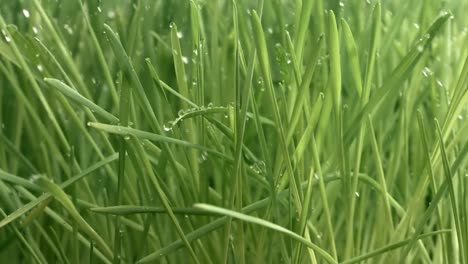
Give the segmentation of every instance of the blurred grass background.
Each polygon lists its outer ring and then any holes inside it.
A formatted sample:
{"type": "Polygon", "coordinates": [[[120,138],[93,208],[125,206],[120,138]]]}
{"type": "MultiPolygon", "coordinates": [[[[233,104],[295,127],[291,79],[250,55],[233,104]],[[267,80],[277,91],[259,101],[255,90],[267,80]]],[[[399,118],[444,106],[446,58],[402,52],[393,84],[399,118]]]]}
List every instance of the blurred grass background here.
{"type": "Polygon", "coordinates": [[[468,119],[467,1],[325,1],[321,0],[221,1],[208,0],[176,1],[93,1],[17,0],[0,2],[0,202],[4,220],[0,220],[0,259],[16,263],[131,263],[135,262],[196,263],[462,263],[468,262],[468,168],[466,158],[468,150],[468,119]]]}

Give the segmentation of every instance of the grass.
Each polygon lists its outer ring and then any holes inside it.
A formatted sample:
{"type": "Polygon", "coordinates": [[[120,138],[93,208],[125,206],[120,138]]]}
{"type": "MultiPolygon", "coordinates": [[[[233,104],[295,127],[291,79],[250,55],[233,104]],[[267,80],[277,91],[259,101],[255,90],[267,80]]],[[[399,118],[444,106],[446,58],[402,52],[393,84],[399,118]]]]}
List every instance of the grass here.
{"type": "Polygon", "coordinates": [[[447,263],[468,263],[468,52],[465,1],[326,1],[320,0],[146,1],[75,1],[28,0],[1,2],[0,6],[0,258],[15,263],[447,263]]]}

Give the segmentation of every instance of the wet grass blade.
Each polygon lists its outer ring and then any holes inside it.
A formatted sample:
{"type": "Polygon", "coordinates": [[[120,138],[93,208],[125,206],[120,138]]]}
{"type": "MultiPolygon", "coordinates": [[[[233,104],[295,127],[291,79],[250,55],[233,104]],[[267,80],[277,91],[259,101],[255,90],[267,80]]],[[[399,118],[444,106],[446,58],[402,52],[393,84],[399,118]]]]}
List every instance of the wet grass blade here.
{"type": "Polygon", "coordinates": [[[80,94],[61,81],[56,79],[46,78],[45,77],[44,81],[49,84],[53,87],[58,90],[66,96],[80,105],[84,106],[88,108],[93,112],[100,116],[106,120],[112,123],[118,123],[119,119],[113,115],[97,105],[93,102],[80,94]]]}
{"type": "Polygon", "coordinates": [[[80,214],[66,193],[62,189],[61,187],[42,176],[35,180],[39,186],[40,186],[45,190],[51,193],[63,206],[81,229],[92,239],[108,258],[113,259],[112,251],[103,239],[85,220],[80,214]]]}
{"type": "Polygon", "coordinates": [[[204,210],[208,212],[224,215],[244,221],[250,223],[260,225],[288,236],[295,240],[316,251],[320,255],[329,263],[337,263],[332,256],[331,256],[323,249],[302,237],[283,227],[256,217],[250,216],[245,214],[222,208],[206,204],[195,204],[194,207],[200,209],[204,210]]]}

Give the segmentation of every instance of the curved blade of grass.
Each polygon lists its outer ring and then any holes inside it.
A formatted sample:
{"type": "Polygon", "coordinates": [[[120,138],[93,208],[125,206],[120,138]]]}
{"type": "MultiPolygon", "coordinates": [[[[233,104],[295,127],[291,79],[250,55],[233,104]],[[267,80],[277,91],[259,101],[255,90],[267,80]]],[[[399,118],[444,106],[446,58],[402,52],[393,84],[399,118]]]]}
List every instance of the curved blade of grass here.
{"type": "Polygon", "coordinates": [[[305,100],[307,97],[307,92],[309,92],[309,87],[311,83],[319,57],[323,41],[323,35],[320,35],[319,39],[318,39],[314,48],[313,53],[309,59],[310,60],[299,88],[299,94],[295,103],[294,108],[292,112],[292,119],[288,126],[289,126],[289,130],[286,138],[286,142],[289,143],[291,139],[294,132],[297,128],[297,124],[301,116],[301,112],[304,106],[305,100]]]}
{"type": "MultiPolygon", "coordinates": [[[[369,55],[367,60],[364,81],[364,87],[360,87],[358,91],[361,100],[360,101],[359,109],[362,110],[367,103],[369,99],[371,83],[372,82],[375,68],[376,51],[380,41],[381,21],[380,1],[374,7],[373,11],[372,32],[371,30],[370,42],[368,52],[369,55]]],[[[356,196],[352,194],[349,209],[349,216],[350,220],[348,222],[347,228],[345,256],[350,257],[354,248],[355,248],[354,232],[353,228],[354,224],[356,205],[356,196]]],[[[360,125],[357,125],[359,131],[356,145],[354,171],[356,172],[360,170],[364,137],[364,126],[360,125]]],[[[358,188],[358,177],[355,177],[351,189],[351,194],[356,193],[358,188]]],[[[357,77],[355,70],[353,72],[355,83],[355,85],[362,85],[360,72],[357,77]]],[[[352,41],[352,36],[346,25],[343,27],[345,38],[351,38],[347,41],[352,41]]],[[[349,56],[353,56],[352,44],[347,43],[349,56]]],[[[352,67],[359,69],[359,64],[352,67]]],[[[355,61],[359,61],[357,57],[355,61]]]]}
{"type": "Polygon", "coordinates": [[[312,155],[314,163],[315,171],[316,169],[319,179],[319,183],[320,195],[322,202],[323,206],[323,210],[325,215],[327,229],[330,241],[330,245],[334,258],[337,259],[337,253],[335,239],[335,235],[333,225],[331,218],[330,208],[329,207],[327,193],[325,184],[324,177],[321,166],[318,150],[315,137],[312,133],[311,137],[312,155]]]}
{"type": "MultiPolygon", "coordinates": [[[[121,206],[98,207],[90,208],[90,210],[96,213],[116,215],[122,215],[143,214],[167,214],[167,210],[163,207],[138,206],[136,205],[119,205],[121,206]]],[[[206,212],[206,211],[195,208],[177,208],[175,207],[171,209],[174,214],[187,215],[201,215],[199,216],[214,215],[206,212]]]]}
{"type": "MultiPolygon", "coordinates": [[[[33,258],[36,262],[41,264],[43,263],[45,264],[46,262],[43,256],[38,255],[36,251],[30,243],[19,230],[17,227],[13,226],[12,228],[15,234],[19,239],[24,246],[25,246],[27,251],[31,254],[33,258]]],[[[5,217],[6,217],[6,215],[4,211],[0,207],[0,214],[5,217]]]]}
{"type": "Polygon", "coordinates": [[[114,102],[118,102],[117,90],[113,81],[111,73],[102,49],[100,45],[96,34],[91,22],[88,12],[86,12],[85,6],[81,0],[76,0],[79,2],[84,18],[92,40],[92,42],[96,50],[98,60],[103,72],[106,82],[110,89],[112,97],[114,102]]]}
{"type": "Polygon", "coordinates": [[[309,26],[309,21],[310,19],[314,1],[310,0],[303,0],[302,3],[299,21],[298,25],[297,30],[295,33],[294,43],[295,55],[296,58],[299,62],[302,61],[302,57],[303,51],[305,44],[305,38],[307,30],[309,26]]]}
{"type": "Polygon", "coordinates": [[[456,232],[461,263],[466,263],[465,254],[467,249],[465,248],[463,234],[461,224],[461,220],[459,214],[457,202],[456,195],[452,178],[453,177],[449,163],[442,132],[438,121],[436,118],[435,122],[440,143],[440,149],[442,156],[442,160],[444,172],[445,177],[448,184],[448,188],[450,197],[450,202],[454,220],[455,224],[456,232]]]}
{"type": "Polygon", "coordinates": [[[383,198],[387,220],[390,222],[387,226],[389,234],[393,233],[394,227],[390,204],[387,193],[388,191],[385,177],[381,158],[379,152],[380,149],[378,145],[377,140],[375,136],[375,131],[373,126],[371,117],[369,115],[367,120],[369,135],[371,142],[372,152],[377,169],[377,174],[379,183],[382,187],[383,193],[384,191],[383,198]]]}
{"type": "Polygon", "coordinates": [[[89,235],[91,239],[95,241],[97,245],[103,252],[108,258],[113,258],[111,250],[100,235],[85,221],[76,208],[68,196],[61,187],[54,183],[49,180],[43,176],[40,176],[36,181],[38,185],[42,187],[45,190],[51,193],[64,207],[68,212],[73,219],[75,220],[77,224],[85,233],[89,235]]]}
{"type": "MultiPolygon", "coordinates": [[[[422,141],[423,145],[425,161],[426,162],[427,170],[431,184],[432,192],[435,193],[437,192],[437,183],[434,174],[431,161],[430,154],[429,146],[427,140],[427,134],[426,129],[423,118],[422,113],[419,109],[417,115],[420,133],[420,137],[422,141]]],[[[447,255],[449,250],[447,250],[446,239],[442,236],[442,246],[444,249],[443,256],[444,254],[444,262],[448,263],[447,255]]],[[[436,209],[437,217],[437,221],[440,228],[444,227],[443,226],[443,222],[442,217],[439,206],[437,206],[436,209]]]]}
{"type": "MultiPolygon", "coordinates": [[[[353,120],[351,123],[356,124],[363,121],[365,116],[375,111],[386,96],[387,97],[390,93],[394,93],[400,87],[399,84],[409,76],[414,67],[428,48],[434,38],[440,30],[442,26],[449,18],[451,14],[443,14],[434,21],[422,37],[418,39],[416,43],[405,56],[392,72],[384,83],[373,95],[363,109],[353,120]]],[[[345,134],[346,135],[345,142],[349,142],[356,134],[359,127],[360,126],[352,125],[345,134]]],[[[365,96],[366,90],[366,81],[364,83],[363,92],[365,96]]]]}
{"type": "MultiPolygon", "coordinates": [[[[373,251],[354,258],[341,262],[340,264],[347,264],[358,263],[363,261],[380,255],[399,248],[411,243],[412,239],[408,239],[392,244],[386,246],[373,251]]],[[[429,232],[418,236],[417,235],[416,240],[418,240],[433,236],[438,235],[449,233],[452,231],[450,230],[439,230],[437,231],[429,232]]]]}
{"type": "Polygon", "coordinates": [[[258,59],[262,73],[269,99],[272,106],[275,118],[275,121],[279,135],[280,144],[286,163],[287,172],[289,179],[290,189],[295,202],[290,207],[295,206],[298,211],[302,206],[300,191],[298,188],[297,178],[295,177],[290,156],[287,145],[285,131],[283,126],[280,112],[277,99],[272,84],[271,72],[267,47],[261,21],[255,9],[252,13],[252,23],[254,31],[254,36],[257,52],[258,59]]]}
{"type": "MultiPolygon", "coordinates": [[[[330,9],[328,16],[328,25],[329,25],[327,37],[327,41],[329,52],[329,68],[330,66],[329,88],[331,91],[333,99],[333,106],[337,117],[341,114],[341,85],[342,87],[341,78],[341,69],[339,39],[337,26],[335,17],[334,13],[330,9]]],[[[339,118],[337,118],[337,119],[339,123],[339,118]]]]}
{"type": "MultiPolygon", "coordinates": [[[[47,116],[51,121],[53,126],[56,131],[61,143],[65,149],[67,154],[70,150],[70,146],[61,127],[60,126],[56,117],[49,103],[46,99],[44,94],[38,84],[29,66],[25,59],[22,55],[17,45],[14,40],[11,40],[9,44],[13,52],[21,67],[24,71],[34,91],[38,97],[47,114],[47,116]]],[[[7,32],[7,27],[4,20],[2,15],[0,13],[0,27],[3,32],[7,32]]]]}
{"type": "MultiPolygon", "coordinates": [[[[425,227],[424,223],[428,221],[432,214],[434,210],[435,210],[447,191],[448,185],[447,179],[445,179],[434,196],[424,214],[421,218],[420,223],[417,227],[415,231],[411,241],[400,256],[401,261],[405,259],[412,247],[415,243],[419,234],[423,231],[425,227]]],[[[465,144],[464,148],[460,152],[453,164],[452,163],[451,171],[455,171],[458,170],[460,165],[462,165],[465,159],[468,155],[468,144],[465,144]]]]}
{"type": "Polygon", "coordinates": [[[118,37],[108,24],[104,24],[105,31],[112,48],[119,64],[126,74],[130,79],[134,87],[134,93],[136,96],[140,107],[142,108],[145,115],[149,120],[152,127],[156,132],[161,133],[162,131],[156,116],[152,108],[148,98],[145,93],[144,89],[130,59],[124,49],[118,37]]]}
{"type": "MultiPolygon", "coordinates": [[[[131,147],[133,148],[134,152],[139,158],[140,164],[144,169],[152,182],[154,186],[163,206],[170,218],[177,231],[178,234],[184,243],[193,259],[196,263],[200,263],[197,256],[185,235],[183,230],[173,212],[168,200],[167,196],[162,189],[158,179],[153,170],[149,161],[146,156],[143,148],[140,143],[138,138],[134,135],[131,135],[131,147]]],[[[148,256],[139,260],[138,263],[146,262],[152,260],[148,256]]]]}
{"type": "Polygon", "coordinates": [[[109,133],[116,134],[124,136],[133,135],[141,139],[146,139],[157,142],[161,142],[174,144],[182,146],[201,150],[206,151],[224,159],[232,161],[232,157],[226,155],[217,151],[198,144],[193,144],[189,142],[169,137],[139,130],[127,127],[117,126],[98,123],[89,122],[88,126],[105,131],[109,133]]]}
{"type": "Polygon", "coordinates": [[[18,176],[12,174],[4,171],[1,168],[0,171],[0,180],[6,181],[16,185],[20,185],[32,190],[37,191],[41,190],[41,188],[29,180],[27,180],[18,176]]]}
{"type": "Polygon", "coordinates": [[[357,92],[360,97],[362,96],[362,82],[360,68],[360,64],[357,50],[354,38],[350,28],[347,22],[343,19],[341,19],[342,30],[343,36],[343,41],[345,45],[348,63],[346,63],[347,68],[349,71],[352,78],[352,82],[351,86],[355,88],[357,92]]]}
{"type": "Polygon", "coordinates": [[[301,236],[283,227],[259,218],[247,215],[243,213],[237,212],[223,208],[207,204],[195,204],[194,207],[209,212],[227,216],[241,220],[249,223],[256,224],[281,233],[286,235],[300,243],[314,250],[319,254],[329,263],[337,263],[331,255],[330,255],[323,249],[301,236]]]}
{"type": "MultiPolygon", "coordinates": [[[[0,221],[0,228],[1,228],[8,224],[17,219],[42,202],[46,200],[52,196],[49,194],[44,194],[36,200],[32,201],[18,209],[0,221]]],[[[114,154],[82,171],[81,173],[75,176],[64,182],[60,186],[61,188],[65,188],[73,184],[84,177],[98,169],[113,161],[114,161],[118,158],[118,154],[114,154]]]]}
{"type": "Polygon", "coordinates": [[[90,100],[86,98],[60,80],[49,78],[45,78],[44,81],[49,84],[53,87],[58,90],[66,96],[74,101],[79,104],[89,108],[93,112],[100,116],[106,120],[112,123],[118,123],[119,119],[96,104],[90,100]]]}

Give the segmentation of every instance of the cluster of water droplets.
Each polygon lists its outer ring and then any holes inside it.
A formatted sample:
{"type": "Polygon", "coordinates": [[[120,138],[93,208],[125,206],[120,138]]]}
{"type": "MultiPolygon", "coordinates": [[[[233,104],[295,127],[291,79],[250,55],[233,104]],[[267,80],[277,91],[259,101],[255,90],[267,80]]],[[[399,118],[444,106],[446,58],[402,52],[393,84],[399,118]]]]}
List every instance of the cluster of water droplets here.
{"type": "MultiPolygon", "coordinates": [[[[168,121],[163,127],[164,131],[168,132],[172,130],[174,126],[184,119],[197,114],[202,114],[208,111],[213,112],[227,112],[231,106],[226,107],[224,106],[214,106],[213,103],[209,103],[207,106],[193,107],[194,108],[184,109],[180,109],[177,114],[178,116],[175,120],[171,121],[168,121]]],[[[227,117],[227,115],[224,116],[227,117]]]]}
{"type": "Polygon", "coordinates": [[[266,166],[265,162],[261,160],[257,160],[255,163],[250,166],[250,169],[255,173],[259,175],[263,175],[265,178],[266,172],[266,166]]]}

